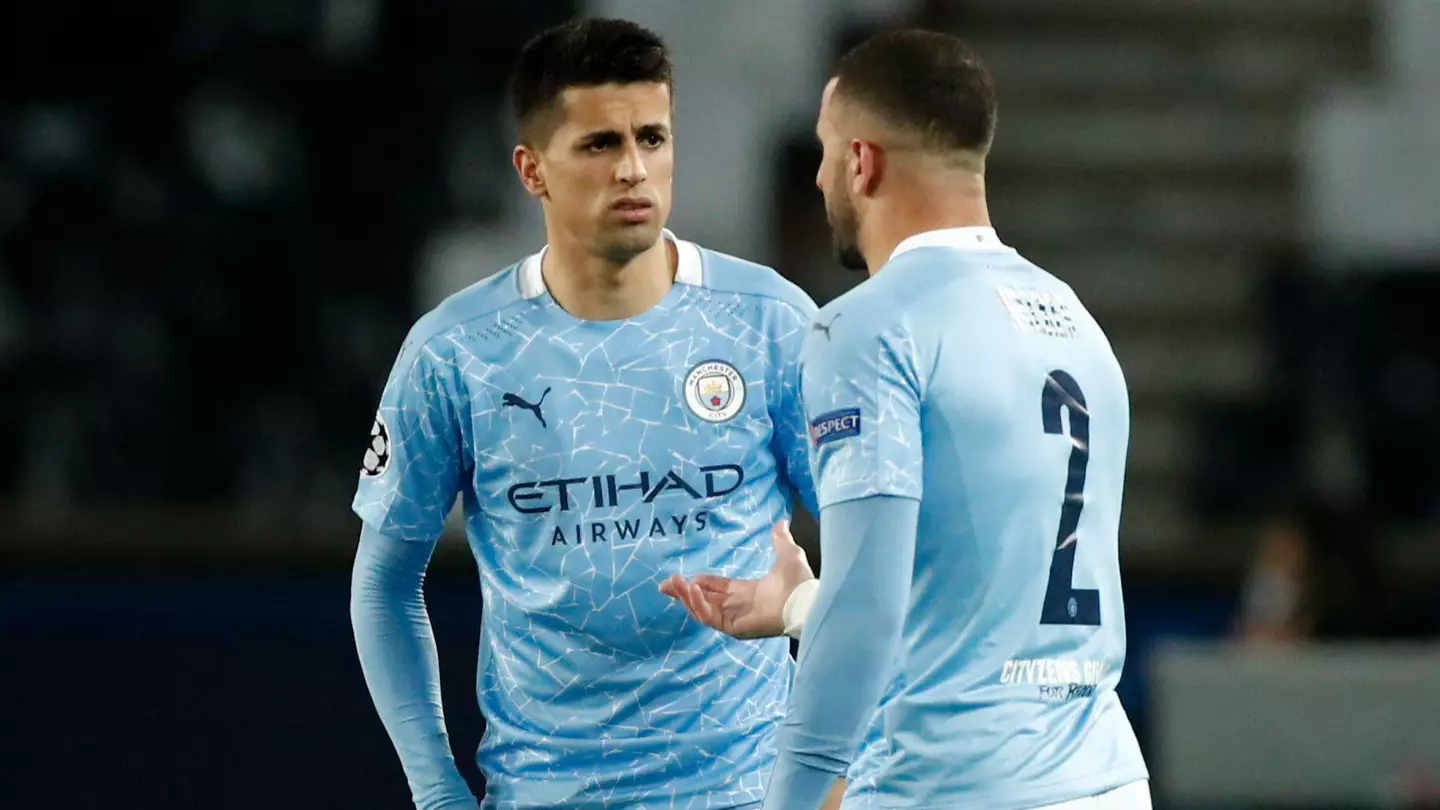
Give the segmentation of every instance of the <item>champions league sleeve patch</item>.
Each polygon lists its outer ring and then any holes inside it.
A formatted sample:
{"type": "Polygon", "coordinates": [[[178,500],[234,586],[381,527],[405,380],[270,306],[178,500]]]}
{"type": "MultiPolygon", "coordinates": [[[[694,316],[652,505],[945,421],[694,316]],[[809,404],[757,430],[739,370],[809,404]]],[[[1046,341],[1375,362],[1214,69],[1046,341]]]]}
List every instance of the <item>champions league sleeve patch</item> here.
{"type": "Polygon", "coordinates": [[[391,456],[390,437],[387,425],[382,415],[377,411],[361,466],[361,475],[365,477],[376,477],[382,474],[388,468],[391,456]]]}
{"type": "Polygon", "coordinates": [[[825,413],[814,419],[810,425],[810,435],[813,443],[816,447],[827,442],[857,436],[861,433],[861,413],[859,408],[846,408],[825,413]]]}

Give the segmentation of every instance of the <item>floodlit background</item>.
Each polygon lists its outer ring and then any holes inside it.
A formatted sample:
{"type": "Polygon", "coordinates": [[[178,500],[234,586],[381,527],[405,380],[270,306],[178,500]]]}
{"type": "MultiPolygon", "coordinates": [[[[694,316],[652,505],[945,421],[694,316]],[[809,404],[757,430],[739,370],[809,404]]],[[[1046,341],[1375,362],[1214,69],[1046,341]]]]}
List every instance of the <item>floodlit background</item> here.
{"type": "MultiPolygon", "coordinates": [[[[540,248],[544,227],[512,174],[501,93],[508,64],[527,37],[574,14],[627,16],[665,34],[677,58],[677,205],[670,225],[681,237],[774,265],[824,303],[858,280],[833,264],[814,172],[819,158],[811,133],[820,91],[837,53],[882,26],[918,24],[960,33],[978,46],[997,77],[1002,117],[990,175],[992,213],[1002,238],[1073,285],[1109,333],[1132,387],[1133,431],[1122,543],[1130,651],[1121,692],[1153,766],[1157,808],[1427,807],[1440,796],[1440,549],[1440,3],[1435,0],[631,0],[516,3],[480,0],[172,0],[104,6],[70,0],[13,0],[0,10],[0,808],[368,809],[408,807],[404,779],[360,679],[348,622],[348,570],[359,523],[347,510],[377,397],[408,324],[447,294],[540,248]]],[[[440,639],[451,735],[469,777],[481,728],[472,691],[480,605],[472,562],[454,537],[438,555],[427,590],[440,639]]]]}

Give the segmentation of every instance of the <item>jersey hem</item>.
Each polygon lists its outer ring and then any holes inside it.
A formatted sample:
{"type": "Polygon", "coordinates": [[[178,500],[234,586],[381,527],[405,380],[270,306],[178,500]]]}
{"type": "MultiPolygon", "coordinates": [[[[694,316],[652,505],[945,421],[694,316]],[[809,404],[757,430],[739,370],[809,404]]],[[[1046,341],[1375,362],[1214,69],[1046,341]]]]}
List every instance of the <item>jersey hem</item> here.
{"type": "MultiPolygon", "coordinates": [[[[1033,810],[1047,806],[1092,797],[1137,782],[1150,780],[1148,769],[1142,766],[1137,769],[1130,768],[1109,772],[1099,777],[1092,776],[1052,783],[1030,789],[1022,793],[1007,792],[965,793],[966,806],[983,807],[987,810],[1033,810]],[[1077,785],[1075,793],[1059,795],[1050,792],[1077,785]]],[[[956,810],[956,804],[952,802],[922,805],[896,805],[882,803],[875,805],[882,810],[956,810]]]]}

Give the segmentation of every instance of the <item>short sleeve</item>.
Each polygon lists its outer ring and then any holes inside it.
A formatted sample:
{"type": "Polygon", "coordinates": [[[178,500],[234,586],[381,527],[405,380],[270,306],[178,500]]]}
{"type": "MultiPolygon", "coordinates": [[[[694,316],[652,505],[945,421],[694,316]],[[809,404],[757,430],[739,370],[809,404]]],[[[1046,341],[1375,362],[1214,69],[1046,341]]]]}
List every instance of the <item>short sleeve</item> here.
{"type": "Polygon", "coordinates": [[[863,312],[828,311],[819,316],[823,328],[808,336],[802,358],[802,384],[811,448],[811,461],[820,507],[880,494],[920,500],[922,493],[923,455],[920,426],[922,383],[917,368],[917,346],[903,323],[876,318],[863,312]]]}
{"type": "Polygon", "coordinates": [[[463,411],[454,365],[438,355],[433,347],[407,341],[390,374],[365,448],[353,508],[362,521],[379,532],[406,540],[428,542],[438,539],[457,496],[466,465],[459,414],[463,411]]]}

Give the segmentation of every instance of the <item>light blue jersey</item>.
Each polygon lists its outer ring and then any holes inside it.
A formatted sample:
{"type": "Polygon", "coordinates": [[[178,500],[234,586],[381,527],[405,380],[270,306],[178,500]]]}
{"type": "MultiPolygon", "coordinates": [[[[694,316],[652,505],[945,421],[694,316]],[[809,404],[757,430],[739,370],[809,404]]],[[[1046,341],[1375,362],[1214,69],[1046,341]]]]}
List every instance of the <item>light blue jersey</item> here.
{"type": "Polygon", "coordinates": [[[369,527],[386,534],[432,544],[458,495],[471,548],[479,568],[484,610],[478,672],[478,699],[488,725],[477,758],[488,781],[486,808],[731,808],[760,801],[775,755],[774,732],[787,700],[793,669],[786,638],[739,642],[703,626],[656,587],[670,573],[761,577],[773,562],[769,530],[789,514],[796,494],[814,509],[804,417],[799,398],[798,351],[816,310],[809,297],[771,270],[672,239],[678,254],[676,282],[658,305],[634,318],[610,322],[579,321],[554,302],[541,279],[539,254],[453,296],[414,327],[383,394],[354,509],[369,527]]]}
{"type": "MultiPolygon", "coordinates": [[[[1104,334],[1070,288],[996,240],[988,227],[935,231],[905,241],[880,273],[822,309],[802,351],[803,391],[814,444],[813,459],[821,508],[860,523],[865,512],[844,512],[851,502],[918,503],[912,562],[900,571],[896,655],[902,688],[883,710],[888,749],[875,776],[877,805],[888,808],[986,808],[1020,810],[1082,797],[1148,777],[1130,722],[1115,694],[1125,656],[1125,618],[1116,548],[1130,420],[1125,380],[1104,334]]],[[[824,726],[827,717],[847,709],[823,705],[824,695],[801,695],[810,668],[822,679],[846,652],[828,639],[844,631],[816,629],[815,648],[802,649],[796,769],[804,770],[807,726],[824,726]]],[[[830,546],[825,547],[822,592],[830,575],[842,580],[882,575],[885,559],[911,560],[912,549],[872,549],[864,571],[830,570],[830,546]]],[[[837,607],[816,605],[834,624],[837,607]]],[[[863,543],[889,541],[881,532],[863,543]]],[[[867,631],[849,626],[852,647],[855,635],[867,631]]]]}

